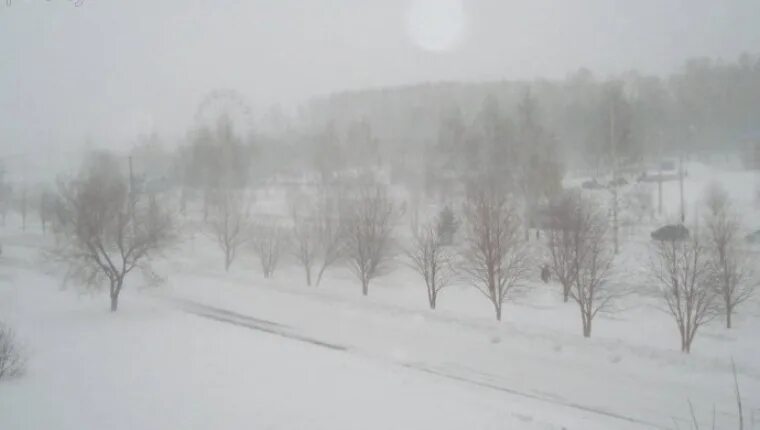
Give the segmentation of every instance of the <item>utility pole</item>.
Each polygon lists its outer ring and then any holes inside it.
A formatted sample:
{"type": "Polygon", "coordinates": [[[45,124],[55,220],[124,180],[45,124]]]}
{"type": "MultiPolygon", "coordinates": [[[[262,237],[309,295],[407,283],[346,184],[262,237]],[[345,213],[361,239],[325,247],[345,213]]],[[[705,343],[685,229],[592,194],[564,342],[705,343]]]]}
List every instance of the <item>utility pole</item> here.
{"type": "Polygon", "coordinates": [[[613,230],[614,250],[615,254],[619,254],[619,248],[618,213],[618,198],[617,167],[617,163],[615,135],[614,101],[614,100],[613,98],[610,108],[610,137],[612,160],[612,180],[611,184],[612,188],[613,203],[612,207],[613,213],[613,230]]]}
{"type": "Polygon", "coordinates": [[[128,156],[129,174],[129,215],[131,219],[132,227],[134,230],[135,218],[135,209],[136,203],[134,185],[134,180],[132,160],[132,155],[128,156]]]}
{"type": "Polygon", "coordinates": [[[683,155],[682,152],[679,156],[679,177],[680,199],[680,209],[681,223],[683,224],[685,221],[685,212],[684,193],[684,189],[683,166],[683,155]]]}
{"type": "Polygon", "coordinates": [[[662,136],[662,131],[659,131],[660,143],[658,162],[659,169],[658,180],[658,216],[662,216],[663,196],[663,173],[662,158],[664,142],[662,136]]]}
{"type": "MultiPolygon", "coordinates": [[[[685,149],[685,145],[682,141],[679,156],[679,179],[680,201],[680,208],[681,224],[685,223],[685,212],[684,189],[684,178],[683,161],[685,149]]],[[[689,141],[693,140],[694,134],[694,126],[690,125],[687,133],[689,141]]],[[[690,145],[690,142],[685,143],[690,145]]]]}
{"type": "Polygon", "coordinates": [[[131,155],[128,157],[129,161],[129,202],[130,204],[134,204],[135,198],[135,177],[133,172],[132,171],[132,157],[131,155]]]}
{"type": "Polygon", "coordinates": [[[132,155],[128,156],[129,176],[129,187],[130,203],[133,199],[134,195],[134,181],[133,172],[132,155]]]}

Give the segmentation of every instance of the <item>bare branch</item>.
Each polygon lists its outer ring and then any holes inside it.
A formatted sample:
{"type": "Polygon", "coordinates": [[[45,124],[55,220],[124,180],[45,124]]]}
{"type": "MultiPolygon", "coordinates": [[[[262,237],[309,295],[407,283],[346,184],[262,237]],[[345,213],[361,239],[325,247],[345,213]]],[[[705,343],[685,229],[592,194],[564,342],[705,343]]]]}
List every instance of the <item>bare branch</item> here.
{"type": "Polygon", "coordinates": [[[709,280],[720,299],[727,329],[732,327],[732,319],[737,307],[751,297],[754,291],[755,285],[752,281],[751,270],[752,265],[744,253],[739,250],[739,238],[740,224],[737,214],[733,209],[727,192],[720,185],[713,183],[708,187],[705,198],[705,204],[707,211],[705,218],[706,233],[709,247],[709,280]]]}
{"type": "Polygon", "coordinates": [[[225,189],[216,193],[211,222],[210,223],[214,237],[224,254],[224,258],[225,270],[228,271],[236,257],[240,248],[249,240],[249,235],[250,225],[247,214],[248,205],[242,192],[225,189]]]}
{"type": "Polygon", "coordinates": [[[112,312],[118,309],[118,299],[126,276],[135,267],[148,264],[148,257],[159,251],[174,239],[173,218],[160,208],[156,200],[144,201],[138,196],[130,198],[126,181],[119,173],[119,166],[114,158],[106,154],[98,154],[85,165],[77,180],[60,183],[57,212],[58,243],[51,256],[67,265],[66,282],[79,281],[83,286],[98,287],[106,280],[109,287],[112,312]]]}
{"type": "Polygon", "coordinates": [[[503,303],[512,291],[520,288],[528,276],[530,265],[530,257],[520,234],[521,223],[516,206],[511,198],[497,187],[486,183],[475,185],[469,194],[465,207],[466,230],[463,257],[462,271],[472,286],[482,293],[494,306],[497,320],[501,320],[503,303]]]}
{"type": "Polygon", "coordinates": [[[406,252],[412,268],[423,277],[426,286],[429,305],[431,309],[435,309],[439,292],[450,284],[453,278],[453,257],[449,248],[443,244],[446,238],[441,235],[440,221],[436,219],[422,226],[413,227],[413,240],[412,245],[406,252]]]}
{"type": "Polygon", "coordinates": [[[374,183],[360,185],[354,197],[350,199],[346,208],[346,243],[349,265],[361,282],[363,295],[367,295],[370,281],[386,272],[393,256],[393,230],[395,219],[395,208],[384,186],[374,183]]]}
{"type": "Polygon", "coordinates": [[[262,267],[263,274],[265,278],[271,278],[278,264],[281,252],[285,244],[286,237],[283,229],[276,221],[270,220],[262,220],[253,224],[253,245],[262,267]]]}
{"type": "Polygon", "coordinates": [[[682,241],[657,241],[652,248],[652,258],[649,265],[649,272],[652,279],[658,289],[666,310],[673,318],[678,328],[681,338],[681,350],[686,353],[690,351],[692,342],[699,328],[714,318],[717,314],[716,299],[715,293],[709,282],[709,268],[707,264],[707,252],[701,241],[699,232],[695,231],[690,238],[682,241]]]}

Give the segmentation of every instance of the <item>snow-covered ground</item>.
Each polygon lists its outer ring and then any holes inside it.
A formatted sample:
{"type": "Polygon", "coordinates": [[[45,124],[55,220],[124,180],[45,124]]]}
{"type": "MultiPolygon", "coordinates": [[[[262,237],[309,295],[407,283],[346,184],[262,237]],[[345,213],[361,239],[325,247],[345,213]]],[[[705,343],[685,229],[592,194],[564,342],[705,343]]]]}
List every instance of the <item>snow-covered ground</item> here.
{"type": "MultiPolygon", "coordinates": [[[[255,257],[245,254],[224,274],[219,248],[200,233],[171,250],[157,266],[168,277],[165,286],[143,289],[135,280],[128,286],[116,314],[109,313],[106,293],[81,295],[74,289],[61,290],[57,273],[44,273],[38,252],[44,241],[33,226],[21,234],[13,219],[3,231],[3,254],[0,258],[0,319],[12,325],[25,345],[29,358],[27,373],[22,378],[0,383],[0,429],[165,429],[169,428],[378,429],[597,429],[688,428],[689,400],[707,427],[715,406],[719,428],[736,428],[731,358],[735,360],[747,419],[760,423],[760,307],[755,300],[740,307],[735,329],[726,330],[718,320],[698,333],[691,355],[681,354],[676,326],[645,291],[647,286],[641,271],[650,226],[633,231],[619,258],[620,280],[642,289],[620,303],[622,311],[595,319],[592,338],[583,339],[576,305],[562,303],[557,284],[535,283],[505,307],[504,322],[496,322],[490,304],[472,288],[456,284],[442,293],[437,311],[428,310],[422,281],[400,263],[396,271],[370,284],[370,297],[361,297],[359,284],[344,270],[329,271],[320,287],[305,287],[300,267],[287,260],[269,281],[261,277],[255,257]]],[[[695,208],[704,187],[714,178],[722,181],[744,214],[749,227],[760,228],[754,197],[756,177],[744,171],[728,172],[693,164],[686,185],[688,207],[695,208]]],[[[678,213],[678,184],[665,184],[666,216],[678,213]]]]}

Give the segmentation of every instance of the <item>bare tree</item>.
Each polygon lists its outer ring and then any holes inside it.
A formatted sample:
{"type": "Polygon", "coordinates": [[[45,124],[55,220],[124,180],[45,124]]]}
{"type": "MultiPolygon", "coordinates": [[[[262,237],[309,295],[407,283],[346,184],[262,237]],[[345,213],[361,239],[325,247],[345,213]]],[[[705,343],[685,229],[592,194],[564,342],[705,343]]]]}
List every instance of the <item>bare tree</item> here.
{"type": "Polygon", "coordinates": [[[347,257],[351,268],[362,283],[362,294],[367,296],[370,281],[386,271],[393,255],[393,242],[392,237],[395,211],[393,202],[388,195],[384,186],[374,183],[360,185],[357,194],[347,209],[348,214],[346,236],[347,257]]]}
{"type": "Polygon", "coordinates": [[[264,277],[268,279],[272,277],[279,261],[279,258],[286,239],[282,228],[275,221],[260,221],[254,224],[253,231],[253,245],[261,264],[264,277]]]}
{"type": "Polygon", "coordinates": [[[317,224],[311,215],[302,207],[310,205],[299,205],[294,202],[291,206],[292,229],[291,234],[293,242],[292,252],[298,261],[303,267],[305,272],[307,286],[312,286],[312,267],[316,259],[319,248],[318,243],[320,238],[317,224]]]}
{"type": "Polygon", "coordinates": [[[706,200],[707,212],[705,216],[705,224],[711,259],[709,266],[711,270],[710,277],[716,291],[721,300],[727,328],[732,328],[732,318],[737,306],[751,297],[755,286],[751,281],[750,264],[739,249],[739,239],[740,223],[737,216],[731,207],[728,195],[725,190],[717,184],[712,184],[707,190],[706,200]]]}
{"type": "Polygon", "coordinates": [[[578,200],[572,194],[564,194],[553,200],[549,208],[549,230],[547,234],[547,244],[551,260],[552,270],[562,286],[563,300],[568,303],[570,291],[575,282],[576,276],[576,270],[574,254],[575,249],[573,242],[574,235],[573,214],[578,200]]]}
{"type": "Polygon", "coordinates": [[[55,207],[55,199],[51,192],[46,189],[43,189],[39,197],[38,215],[39,215],[41,227],[44,235],[47,231],[47,224],[52,221],[54,217],[55,207]]]}
{"type": "Polygon", "coordinates": [[[465,215],[466,225],[463,271],[469,280],[494,306],[497,320],[501,320],[503,304],[510,292],[520,287],[529,274],[530,261],[525,242],[520,237],[521,222],[518,215],[517,207],[509,196],[494,185],[480,185],[470,191],[465,206],[465,215]]]}
{"type": "Polygon", "coordinates": [[[646,216],[652,217],[654,213],[653,200],[653,196],[651,191],[646,184],[638,184],[632,188],[629,192],[622,196],[623,201],[622,202],[624,210],[630,213],[633,219],[636,223],[641,224],[646,216]]]}
{"type": "MultiPolygon", "coordinates": [[[[226,113],[222,113],[216,116],[214,125],[202,124],[190,134],[190,146],[182,149],[178,154],[177,158],[178,166],[183,184],[183,204],[187,189],[191,188],[201,192],[203,201],[203,220],[208,221],[215,191],[219,189],[243,189],[250,179],[254,151],[251,144],[240,136],[231,117],[226,113]]],[[[208,101],[204,100],[199,109],[203,109],[208,101]]]]}
{"type": "Polygon", "coordinates": [[[345,257],[346,248],[347,224],[343,213],[344,197],[341,187],[337,187],[333,193],[323,189],[316,205],[315,216],[318,253],[322,259],[316,281],[316,286],[320,285],[325,270],[345,257]]]}
{"type": "Polygon", "coordinates": [[[610,311],[614,301],[622,292],[613,288],[608,279],[614,259],[614,255],[605,239],[608,231],[608,222],[606,217],[599,209],[592,200],[580,196],[576,197],[570,217],[570,247],[572,251],[571,261],[573,277],[573,285],[569,292],[570,296],[578,305],[580,310],[584,337],[590,337],[591,333],[593,320],[599,312],[610,311]]]}
{"type": "Polygon", "coordinates": [[[423,277],[426,285],[429,305],[431,309],[435,309],[439,292],[450,284],[454,273],[452,264],[453,260],[449,247],[445,245],[445,239],[439,227],[439,219],[435,221],[413,229],[413,238],[412,247],[406,251],[412,268],[423,277]]]}
{"type": "Polygon", "coordinates": [[[53,254],[68,265],[67,281],[75,280],[93,288],[108,283],[112,311],[118,310],[118,299],[126,278],[135,268],[142,269],[145,274],[152,274],[149,264],[151,256],[167,245],[173,238],[173,219],[159,205],[155,199],[146,202],[138,196],[131,197],[127,182],[119,172],[118,164],[114,158],[104,154],[98,154],[85,166],[79,178],[68,183],[60,183],[60,201],[62,206],[58,212],[60,218],[61,239],[53,254]]]}
{"type": "Polygon", "coordinates": [[[24,372],[25,366],[25,356],[19,346],[12,329],[4,324],[0,323],[0,380],[15,377],[20,375],[24,372]]]}
{"type": "Polygon", "coordinates": [[[714,318],[716,314],[716,295],[709,282],[708,255],[699,235],[696,231],[687,239],[679,241],[657,241],[654,245],[649,267],[649,271],[665,304],[665,309],[673,318],[678,328],[681,339],[681,350],[686,353],[690,352],[693,340],[699,328],[714,318]]]}
{"type": "Polygon", "coordinates": [[[242,192],[238,192],[230,190],[221,190],[216,194],[213,216],[211,222],[211,226],[214,237],[224,254],[225,271],[229,271],[230,267],[237,255],[239,249],[249,238],[249,224],[247,214],[247,207],[242,192]]]}
{"type": "Polygon", "coordinates": [[[26,185],[22,185],[20,190],[17,202],[17,209],[22,219],[22,231],[26,231],[27,218],[28,212],[28,191],[26,185]]]}
{"type": "Polygon", "coordinates": [[[0,216],[2,221],[2,225],[5,225],[8,211],[12,205],[12,194],[13,190],[11,185],[5,178],[5,171],[3,166],[0,166],[0,216]]]}

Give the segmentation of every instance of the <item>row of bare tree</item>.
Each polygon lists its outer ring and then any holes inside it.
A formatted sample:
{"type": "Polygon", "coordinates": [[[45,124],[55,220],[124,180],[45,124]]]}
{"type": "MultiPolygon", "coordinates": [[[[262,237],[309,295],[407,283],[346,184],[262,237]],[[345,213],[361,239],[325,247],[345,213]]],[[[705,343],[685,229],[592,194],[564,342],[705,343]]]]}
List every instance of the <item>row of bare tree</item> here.
{"type": "Polygon", "coordinates": [[[387,264],[393,255],[393,241],[392,230],[397,219],[395,207],[384,186],[373,183],[366,183],[356,187],[326,187],[319,191],[317,196],[300,196],[291,203],[291,217],[287,225],[276,220],[266,221],[254,221],[249,214],[248,205],[238,192],[224,191],[211,222],[213,233],[225,256],[225,268],[228,269],[243,245],[250,242],[260,259],[265,277],[271,277],[282,251],[288,249],[304,269],[307,285],[312,286],[314,273],[316,269],[315,285],[319,285],[326,270],[341,260],[347,262],[361,282],[363,294],[368,294],[370,281],[384,272],[387,264]]]}
{"type": "MultiPolygon", "coordinates": [[[[307,284],[320,283],[326,270],[338,263],[346,263],[360,282],[363,295],[368,295],[371,281],[391,269],[398,248],[394,233],[400,214],[386,187],[373,181],[357,181],[358,185],[327,186],[315,196],[302,197],[292,204],[289,226],[268,221],[254,221],[249,214],[251,208],[239,190],[220,190],[214,198],[213,215],[208,224],[224,255],[224,266],[228,270],[244,245],[250,242],[261,262],[264,277],[271,277],[283,252],[291,252],[304,270],[307,284]]],[[[133,191],[114,157],[102,154],[92,156],[78,177],[58,185],[60,190],[52,205],[57,247],[50,254],[67,265],[67,277],[89,286],[108,284],[112,311],[118,309],[118,299],[128,274],[140,268],[148,280],[155,279],[150,260],[177,237],[175,219],[158,199],[133,191]]],[[[451,231],[444,231],[442,217],[413,225],[413,240],[405,249],[409,265],[424,278],[429,306],[434,310],[441,290],[457,279],[470,284],[488,299],[500,321],[504,303],[526,285],[539,255],[523,237],[520,201],[498,184],[487,180],[470,185],[464,205],[462,237],[457,246],[451,246],[451,231]]],[[[749,298],[754,288],[749,263],[738,247],[740,224],[725,191],[713,186],[707,196],[703,228],[694,230],[688,240],[655,242],[650,253],[649,271],[652,285],[679,328],[683,352],[688,352],[698,328],[722,313],[729,329],[737,307],[749,298]]],[[[632,291],[613,279],[614,255],[608,238],[609,218],[594,199],[577,192],[566,192],[552,202],[545,238],[552,272],[561,285],[565,301],[574,300],[580,312],[583,336],[590,337],[595,316],[615,309],[616,300],[632,291]]]]}
{"type": "Polygon", "coordinates": [[[750,298],[757,284],[752,272],[752,264],[746,251],[742,249],[740,236],[741,226],[737,212],[733,209],[726,190],[713,183],[706,191],[705,201],[704,225],[697,225],[687,240],[658,242],[649,265],[652,277],[666,305],[666,309],[676,323],[680,334],[682,351],[689,352],[698,329],[718,317],[723,317],[727,328],[732,328],[732,320],[739,306],[750,298]]]}
{"type": "Polygon", "coordinates": [[[2,166],[0,166],[0,221],[4,226],[8,214],[11,210],[17,212],[21,219],[22,230],[26,230],[28,218],[35,210],[38,214],[41,227],[44,234],[48,223],[51,219],[52,215],[52,211],[53,193],[45,187],[28,187],[24,184],[20,184],[15,187],[6,180],[2,166]]]}
{"type": "MultiPolygon", "coordinates": [[[[740,237],[741,225],[725,190],[713,184],[708,190],[705,197],[704,225],[695,227],[687,240],[653,241],[646,266],[651,287],[642,291],[653,290],[662,303],[664,309],[674,320],[679,330],[682,351],[689,352],[694,338],[699,328],[720,315],[724,316],[727,328],[731,328],[732,318],[738,306],[751,297],[756,285],[750,270],[751,264],[741,247],[740,237]]],[[[562,286],[565,301],[572,297],[581,310],[584,336],[590,336],[592,319],[600,312],[613,310],[615,299],[633,292],[618,282],[609,282],[612,272],[614,257],[605,238],[608,222],[592,200],[579,194],[566,194],[552,204],[547,242],[553,273],[562,286]]]]}

